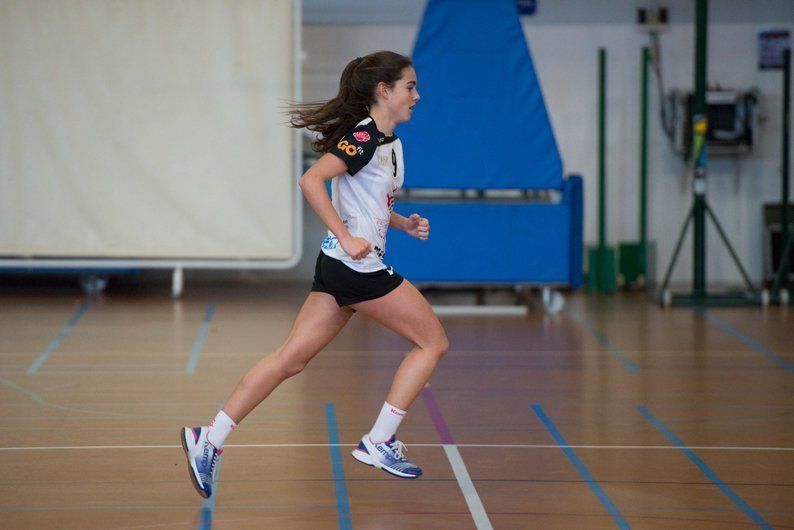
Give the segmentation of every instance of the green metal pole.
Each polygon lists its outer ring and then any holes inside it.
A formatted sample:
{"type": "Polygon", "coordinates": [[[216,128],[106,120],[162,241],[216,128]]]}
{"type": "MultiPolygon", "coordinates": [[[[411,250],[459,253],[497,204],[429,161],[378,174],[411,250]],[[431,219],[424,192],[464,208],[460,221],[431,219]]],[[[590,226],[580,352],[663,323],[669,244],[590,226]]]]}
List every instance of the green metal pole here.
{"type": "Polygon", "coordinates": [[[606,126],[606,50],[600,47],[599,52],[599,125],[598,148],[598,166],[599,188],[599,254],[603,254],[604,249],[606,245],[606,209],[605,160],[606,126]]]}
{"type": "Polygon", "coordinates": [[[789,139],[790,117],[790,48],[784,50],[783,78],[784,77],[783,95],[784,109],[783,107],[782,140],[782,189],[781,234],[781,247],[785,254],[781,256],[781,269],[782,273],[781,284],[782,288],[788,288],[788,253],[790,233],[789,228],[788,208],[789,196],[789,139]]]}
{"type": "Polygon", "coordinates": [[[647,250],[647,135],[648,81],[649,59],[649,47],[643,47],[641,56],[642,72],[641,102],[640,147],[640,238],[642,266],[643,273],[647,273],[646,269],[647,263],[646,254],[647,250]]]}
{"type": "Polygon", "coordinates": [[[613,293],[616,289],[615,250],[607,246],[606,229],[607,208],[606,191],[606,51],[603,47],[599,49],[598,94],[599,105],[598,114],[598,231],[599,242],[596,247],[588,250],[589,269],[588,274],[588,288],[596,292],[613,293]]]}
{"type": "Polygon", "coordinates": [[[790,118],[790,49],[786,48],[783,55],[783,108],[782,131],[781,160],[781,181],[782,185],[781,198],[781,232],[780,247],[782,251],[781,258],[775,277],[772,289],[772,296],[778,297],[780,289],[788,289],[788,262],[789,250],[791,246],[788,213],[789,191],[789,140],[790,118]]]}
{"type": "Polygon", "coordinates": [[[705,200],[707,151],[706,146],[706,134],[708,130],[706,98],[707,26],[707,15],[708,9],[707,0],[697,0],[696,9],[695,39],[696,43],[695,54],[695,68],[694,75],[695,79],[693,109],[693,147],[692,151],[695,163],[693,189],[695,195],[694,199],[693,278],[693,296],[697,298],[705,297],[706,293],[706,242],[705,219],[706,202],[705,200]]]}

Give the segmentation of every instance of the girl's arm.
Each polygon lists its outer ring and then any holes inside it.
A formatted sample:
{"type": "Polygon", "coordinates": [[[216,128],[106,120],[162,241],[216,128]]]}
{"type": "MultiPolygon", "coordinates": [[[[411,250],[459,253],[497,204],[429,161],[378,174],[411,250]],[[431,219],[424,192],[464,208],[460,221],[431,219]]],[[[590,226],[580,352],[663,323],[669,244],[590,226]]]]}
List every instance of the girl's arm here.
{"type": "Polygon", "coordinates": [[[406,224],[409,220],[407,218],[393,211],[390,216],[389,227],[401,230],[405,230],[406,224]]]}
{"type": "Polygon", "coordinates": [[[402,230],[414,237],[424,240],[428,239],[430,227],[428,219],[422,217],[416,213],[407,218],[392,211],[390,218],[389,226],[395,228],[402,230]]]}
{"type": "Polygon", "coordinates": [[[325,187],[325,182],[345,172],[348,168],[343,161],[334,155],[326,153],[301,177],[298,184],[307,200],[322,221],[337,238],[344,251],[356,261],[367,256],[371,250],[371,244],[365,239],[351,236],[332,204],[325,187]]]}

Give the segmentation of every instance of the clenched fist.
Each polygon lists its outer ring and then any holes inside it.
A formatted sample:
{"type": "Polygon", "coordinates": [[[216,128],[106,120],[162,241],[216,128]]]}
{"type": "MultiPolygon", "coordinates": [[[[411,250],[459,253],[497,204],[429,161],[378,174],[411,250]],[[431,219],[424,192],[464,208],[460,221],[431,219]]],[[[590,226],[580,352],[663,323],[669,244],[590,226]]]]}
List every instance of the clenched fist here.
{"type": "Polygon", "coordinates": [[[340,240],[340,244],[345,252],[354,260],[360,260],[366,257],[372,250],[371,244],[366,239],[358,237],[352,237],[343,241],[340,240]]]}
{"type": "Polygon", "coordinates": [[[415,213],[408,218],[405,231],[412,236],[424,240],[428,240],[430,228],[429,220],[420,216],[419,214],[415,213]]]}

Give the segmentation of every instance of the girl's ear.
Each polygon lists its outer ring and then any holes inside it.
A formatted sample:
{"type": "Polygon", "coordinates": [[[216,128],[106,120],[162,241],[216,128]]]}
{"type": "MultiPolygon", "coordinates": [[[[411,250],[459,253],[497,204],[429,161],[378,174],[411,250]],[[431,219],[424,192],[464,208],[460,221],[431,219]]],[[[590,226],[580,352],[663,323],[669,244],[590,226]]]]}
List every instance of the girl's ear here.
{"type": "Polygon", "coordinates": [[[376,88],[376,94],[381,97],[385,99],[388,97],[388,88],[387,84],[383,82],[379,82],[376,88]]]}

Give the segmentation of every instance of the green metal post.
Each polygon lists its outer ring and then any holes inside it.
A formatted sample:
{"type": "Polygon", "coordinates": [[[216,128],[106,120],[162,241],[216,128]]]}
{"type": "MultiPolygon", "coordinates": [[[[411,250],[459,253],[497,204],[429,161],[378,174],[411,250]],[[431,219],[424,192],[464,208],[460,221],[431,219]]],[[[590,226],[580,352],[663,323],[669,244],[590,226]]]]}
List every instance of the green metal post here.
{"type": "Polygon", "coordinates": [[[789,196],[789,139],[790,117],[790,49],[784,49],[784,61],[783,70],[784,76],[783,98],[784,106],[783,110],[782,137],[782,200],[781,223],[781,247],[785,253],[781,257],[781,271],[782,269],[781,288],[788,288],[788,253],[790,233],[789,228],[788,208],[789,196]]]}
{"type": "Polygon", "coordinates": [[[693,274],[694,279],[692,295],[697,298],[705,297],[706,291],[705,247],[706,243],[705,218],[706,203],[705,199],[706,177],[706,158],[707,154],[706,141],[706,134],[708,129],[706,99],[707,16],[708,7],[707,0],[697,0],[696,9],[695,39],[696,43],[695,58],[695,80],[693,110],[693,147],[692,152],[695,159],[693,190],[695,195],[694,202],[693,274]]]}
{"type": "Polygon", "coordinates": [[[640,150],[640,247],[643,273],[646,273],[647,261],[647,133],[648,81],[649,59],[649,47],[643,47],[642,52],[642,75],[641,98],[640,150]]]}
{"type": "Polygon", "coordinates": [[[648,79],[650,59],[650,48],[644,47],[641,52],[640,116],[639,140],[639,242],[621,242],[618,247],[619,263],[619,273],[628,288],[638,284],[640,280],[647,281],[648,277],[648,258],[647,202],[647,164],[648,132],[648,79]]]}
{"type": "Polygon", "coordinates": [[[775,277],[772,293],[774,297],[778,296],[780,289],[788,289],[789,255],[791,245],[788,214],[789,192],[789,140],[790,118],[790,48],[785,48],[783,55],[783,109],[781,159],[781,181],[782,185],[781,198],[781,247],[782,252],[778,270],[775,277]]]}
{"type": "Polygon", "coordinates": [[[599,196],[598,227],[598,246],[588,249],[588,290],[612,293],[616,291],[615,249],[607,246],[606,233],[606,96],[606,52],[605,48],[599,48],[599,72],[598,89],[599,93],[598,126],[598,192],[599,196]]]}
{"type": "Polygon", "coordinates": [[[599,127],[598,160],[599,196],[599,254],[602,254],[606,244],[606,215],[605,154],[606,132],[606,50],[600,47],[599,52],[599,127]]]}

